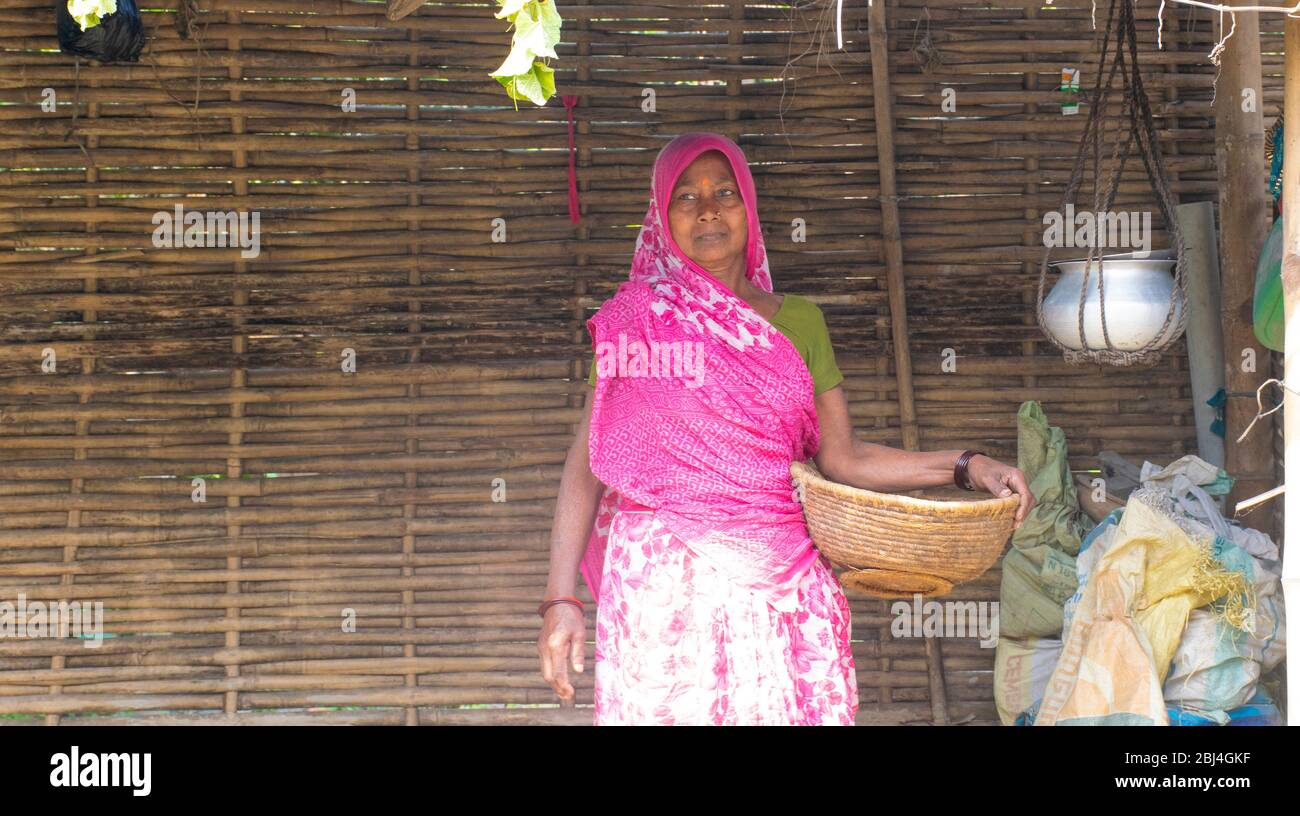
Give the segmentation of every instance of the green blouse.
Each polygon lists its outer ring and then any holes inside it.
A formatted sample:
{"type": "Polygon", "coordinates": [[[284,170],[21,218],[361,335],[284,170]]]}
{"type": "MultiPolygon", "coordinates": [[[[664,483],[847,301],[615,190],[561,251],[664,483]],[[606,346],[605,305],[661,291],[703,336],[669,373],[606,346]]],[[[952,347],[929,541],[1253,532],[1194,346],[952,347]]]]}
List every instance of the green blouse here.
{"type": "MultiPolygon", "coordinates": [[[[836,363],[833,349],[823,314],[820,308],[810,300],[795,294],[786,294],[777,313],[769,321],[789,339],[801,355],[813,378],[815,394],[820,394],[840,384],[844,378],[836,363]]],[[[597,368],[594,353],[587,382],[594,387],[596,383],[597,368]]]]}

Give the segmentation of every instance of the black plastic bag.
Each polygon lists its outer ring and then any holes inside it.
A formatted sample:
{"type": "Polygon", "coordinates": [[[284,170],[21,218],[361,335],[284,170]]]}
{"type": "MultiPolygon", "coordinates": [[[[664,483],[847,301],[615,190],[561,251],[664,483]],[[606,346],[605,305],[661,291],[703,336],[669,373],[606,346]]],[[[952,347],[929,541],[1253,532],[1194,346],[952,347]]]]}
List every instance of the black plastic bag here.
{"type": "Polygon", "coordinates": [[[143,26],[135,0],[117,0],[117,10],[101,19],[99,24],[83,31],[68,11],[66,0],[55,0],[57,8],[57,28],[60,50],[65,53],[99,61],[103,63],[122,62],[137,62],[146,41],[143,26]]]}

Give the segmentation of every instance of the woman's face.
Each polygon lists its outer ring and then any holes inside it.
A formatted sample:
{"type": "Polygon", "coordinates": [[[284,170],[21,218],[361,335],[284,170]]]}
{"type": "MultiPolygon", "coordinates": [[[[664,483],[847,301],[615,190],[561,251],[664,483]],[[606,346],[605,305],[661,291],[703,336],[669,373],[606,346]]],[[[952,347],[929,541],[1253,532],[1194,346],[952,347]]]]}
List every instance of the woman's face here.
{"type": "Polygon", "coordinates": [[[743,263],[747,239],[746,209],[727,158],[717,150],[704,152],[694,160],[678,178],[668,207],[669,225],[673,238],[690,259],[710,271],[723,269],[734,263],[743,263]]]}

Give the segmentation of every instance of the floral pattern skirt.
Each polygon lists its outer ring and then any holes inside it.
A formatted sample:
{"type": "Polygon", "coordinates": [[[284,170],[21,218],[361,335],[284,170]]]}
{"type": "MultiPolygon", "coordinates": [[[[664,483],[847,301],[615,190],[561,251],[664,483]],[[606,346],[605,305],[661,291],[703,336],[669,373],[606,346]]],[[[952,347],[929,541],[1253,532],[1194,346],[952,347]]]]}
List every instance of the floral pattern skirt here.
{"type": "Polygon", "coordinates": [[[755,593],[738,586],[698,556],[651,511],[623,509],[611,521],[597,610],[595,657],[595,725],[673,724],[712,725],[852,725],[858,708],[856,673],[850,644],[851,617],[846,597],[825,556],[819,557],[798,588],[799,609],[789,613],[777,612],[755,593]]]}

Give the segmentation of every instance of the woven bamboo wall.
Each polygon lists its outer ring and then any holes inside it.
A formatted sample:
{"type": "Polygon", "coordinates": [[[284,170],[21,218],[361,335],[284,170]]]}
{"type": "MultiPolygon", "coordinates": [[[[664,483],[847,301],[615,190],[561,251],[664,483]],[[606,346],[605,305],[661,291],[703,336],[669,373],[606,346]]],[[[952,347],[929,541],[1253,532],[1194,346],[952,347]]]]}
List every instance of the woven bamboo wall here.
{"type": "MultiPolygon", "coordinates": [[[[0,641],[0,710],[15,724],[94,723],[113,713],[135,722],[370,723],[590,722],[591,671],[577,678],[578,708],[560,708],[537,671],[535,606],[545,583],[553,499],[583,395],[589,344],[583,320],[625,279],[655,150],[679,131],[708,128],[736,137],[753,164],[776,289],[809,295],[825,309],[860,437],[901,447],[899,389],[886,281],[866,3],[844,3],[845,50],[837,52],[825,2],[801,5],[564,3],[559,92],[578,94],[576,137],[582,223],[567,220],[567,130],[563,105],[513,107],[488,74],[504,56],[509,36],[489,5],[426,6],[398,24],[384,19],[382,1],[199,0],[197,38],[180,38],[171,12],[146,12],[150,44],[138,65],[94,67],[57,54],[51,1],[0,0],[0,333],[0,599],[104,601],[107,638],[99,650],[62,640],[0,641]],[[188,209],[259,211],[262,254],[245,260],[235,248],[156,249],[151,216],[180,202],[188,209]],[[193,502],[191,477],[206,476],[206,503],[193,502]],[[806,219],[807,243],[790,240],[794,218],[806,219]],[[41,111],[46,87],[58,95],[56,112],[41,111]],[[356,91],[356,112],[340,109],[345,88],[356,91]],[[505,480],[507,502],[492,501],[495,479],[505,480]],[[355,351],[356,373],[340,370],[347,348],[355,351]],[[493,241],[494,218],[505,219],[506,241],[493,241]],[[41,372],[51,348],[57,370],[41,372]]],[[[1091,467],[1102,448],[1163,462],[1196,449],[1183,344],[1154,372],[1067,368],[1033,324],[1043,212],[1057,209],[1085,116],[1061,116],[1060,67],[1078,65],[1090,87],[1090,3],[887,2],[900,209],[917,423],[923,449],[977,447],[1014,462],[1016,408],[1034,398],[1066,432],[1075,468],[1091,467]],[[939,64],[927,73],[918,57],[927,27],[939,64]],[[940,111],[944,87],[956,89],[957,113],[940,111]],[[942,349],[958,354],[957,372],[940,371],[942,349]]],[[[992,722],[992,653],[967,640],[894,640],[884,602],[851,596],[863,723],[992,722]]],[[[1216,198],[1208,12],[1168,11],[1158,52],[1152,7],[1139,9],[1153,104],[1175,189],[1184,202],[1216,198]]],[[[1159,211],[1135,158],[1115,207],[1159,211]]],[[[953,598],[996,600],[997,570],[953,598]]],[[[1270,122],[1281,96],[1278,80],[1263,94],[1270,122]]]]}

